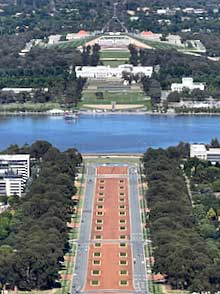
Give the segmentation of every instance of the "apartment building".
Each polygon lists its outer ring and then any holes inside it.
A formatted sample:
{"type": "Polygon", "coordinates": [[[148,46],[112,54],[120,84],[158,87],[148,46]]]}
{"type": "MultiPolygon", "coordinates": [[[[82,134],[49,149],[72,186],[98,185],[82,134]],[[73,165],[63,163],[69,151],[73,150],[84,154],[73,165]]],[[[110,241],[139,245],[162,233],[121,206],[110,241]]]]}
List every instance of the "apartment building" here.
{"type": "Polygon", "coordinates": [[[7,195],[5,196],[16,195],[21,196],[21,195],[24,190],[27,179],[30,177],[30,155],[28,154],[14,154],[16,155],[1,154],[0,157],[0,196],[2,196],[7,195]]]}

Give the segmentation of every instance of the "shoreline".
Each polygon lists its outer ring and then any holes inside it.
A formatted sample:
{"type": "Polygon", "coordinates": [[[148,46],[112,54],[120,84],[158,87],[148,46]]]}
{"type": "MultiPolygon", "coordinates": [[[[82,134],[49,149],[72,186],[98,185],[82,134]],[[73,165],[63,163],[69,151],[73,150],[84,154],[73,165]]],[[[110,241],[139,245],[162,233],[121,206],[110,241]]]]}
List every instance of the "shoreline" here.
{"type": "MultiPolygon", "coordinates": [[[[86,111],[79,110],[76,114],[77,116],[84,115],[104,116],[107,115],[141,115],[162,116],[172,117],[183,116],[220,116],[220,112],[218,113],[208,113],[204,112],[198,113],[161,113],[149,111],[138,111],[140,112],[132,111],[116,111],[114,112],[110,111],[104,112],[86,111]]],[[[24,117],[33,116],[38,117],[42,116],[47,117],[61,117],[65,118],[63,114],[56,114],[52,115],[46,112],[29,112],[31,111],[23,112],[11,112],[7,111],[9,112],[0,112],[0,117],[24,117]]]]}

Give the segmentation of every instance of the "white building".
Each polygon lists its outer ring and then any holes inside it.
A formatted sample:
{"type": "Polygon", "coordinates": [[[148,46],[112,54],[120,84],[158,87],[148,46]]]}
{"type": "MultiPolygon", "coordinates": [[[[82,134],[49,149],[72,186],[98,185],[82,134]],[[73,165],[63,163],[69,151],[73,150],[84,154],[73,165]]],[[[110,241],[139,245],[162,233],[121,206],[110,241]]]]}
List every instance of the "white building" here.
{"type": "Polygon", "coordinates": [[[202,160],[206,160],[209,161],[214,164],[218,162],[219,164],[220,162],[220,148],[206,148],[208,147],[204,144],[191,144],[190,147],[190,156],[191,158],[196,157],[202,160]]]}
{"type": "Polygon", "coordinates": [[[98,79],[121,78],[123,77],[123,73],[128,73],[136,75],[137,74],[141,74],[146,76],[151,77],[153,72],[153,67],[149,66],[143,67],[145,66],[135,66],[128,64],[125,64],[121,65],[117,66],[119,67],[101,66],[86,66],[80,67],[82,66],[77,66],[75,69],[77,78],[81,77],[83,78],[94,79],[98,79]]]}
{"type": "Polygon", "coordinates": [[[23,181],[23,183],[26,183],[27,180],[30,176],[30,155],[28,154],[14,154],[10,155],[4,154],[0,154],[0,172],[5,172],[12,171],[12,173],[22,175],[23,181]]]}
{"type": "Polygon", "coordinates": [[[185,89],[189,89],[191,91],[195,89],[199,89],[203,91],[204,91],[205,87],[205,83],[195,83],[193,82],[193,78],[189,77],[186,77],[182,78],[182,83],[172,83],[171,86],[171,91],[173,91],[182,92],[184,88],[185,89]]]}
{"type": "Polygon", "coordinates": [[[60,41],[61,37],[61,35],[57,35],[59,34],[55,35],[50,35],[48,38],[48,44],[51,45],[56,44],[60,41]]]}
{"type": "Polygon", "coordinates": [[[0,196],[9,196],[16,195],[20,197],[22,197],[21,196],[23,189],[23,179],[22,175],[10,173],[3,173],[5,174],[0,174],[0,196]]]}
{"type": "Polygon", "coordinates": [[[5,196],[17,195],[21,198],[21,195],[24,190],[27,179],[30,177],[30,155],[28,154],[18,154],[12,155],[4,154],[0,154],[0,196],[5,196]]]}
{"type": "MultiPolygon", "coordinates": [[[[32,93],[37,90],[39,89],[35,88],[9,88],[5,87],[7,88],[2,88],[1,91],[4,92],[11,92],[15,94],[26,93],[32,93]]],[[[43,90],[44,92],[48,92],[48,88],[42,88],[44,89],[40,89],[43,90]]]]}

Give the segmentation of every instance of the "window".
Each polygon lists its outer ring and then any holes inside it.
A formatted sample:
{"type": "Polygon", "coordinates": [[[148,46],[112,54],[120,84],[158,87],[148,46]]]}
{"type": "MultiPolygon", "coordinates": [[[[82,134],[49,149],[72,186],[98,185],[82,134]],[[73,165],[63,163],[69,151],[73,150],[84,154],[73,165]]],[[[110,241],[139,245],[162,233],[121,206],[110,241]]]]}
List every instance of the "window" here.
{"type": "Polygon", "coordinates": [[[122,286],[127,286],[128,285],[128,281],[126,280],[120,280],[119,284],[122,286]]]}
{"type": "Polygon", "coordinates": [[[119,230],[120,229],[122,231],[127,230],[127,227],[123,226],[120,226],[119,230]]]}
{"type": "Polygon", "coordinates": [[[105,181],[104,180],[100,180],[100,183],[104,183],[105,181]]]}
{"type": "Polygon", "coordinates": [[[126,239],[127,238],[126,235],[120,235],[120,239],[126,239]]]}
{"type": "Polygon", "coordinates": [[[103,192],[99,192],[99,196],[104,196],[104,193],[103,192]]]}
{"type": "Polygon", "coordinates": [[[119,222],[121,224],[125,224],[126,222],[126,220],[124,219],[120,219],[119,222]]]}
{"type": "Polygon", "coordinates": [[[127,252],[120,252],[119,255],[121,257],[127,257],[127,252]]]}
{"type": "Polygon", "coordinates": [[[101,252],[93,252],[93,257],[101,257],[101,252]]]}
{"type": "Polygon", "coordinates": [[[119,182],[121,183],[124,183],[124,180],[122,179],[121,178],[119,182]]]}
{"type": "Polygon", "coordinates": [[[100,285],[100,281],[98,280],[93,280],[90,282],[91,286],[99,286],[100,285]]]}
{"type": "Polygon", "coordinates": [[[103,224],[103,220],[101,219],[97,219],[96,222],[96,224],[103,224]]]}
{"type": "Polygon", "coordinates": [[[102,239],[102,236],[101,235],[97,235],[96,234],[95,239],[102,239]]]}
{"type": "Polygon", "coordinates": [[[119,216],[125,216],[126,214],[126,212],[124,211],[120,211],[119,214],[119,216]]]}
{"type": "Polygon", "coordinates": [[[123,196],[126,194],[124,192],[119,192],[121,193],[118,195],[123,196]]]}
{"type": "Polygon", "coordinates": [[[122,247],[127,247],[127,244],[125,243],[121,243],[120,242],[119,247],[124,248],[122,247]]]}
{"type": "Polygon", "coordinates": [[[119,202],[125,202],[125,198],[121,198],[120,197],[119,202]]]}
{"type": "Polygon", "coordinates": [[[119,263],[119,265],[128,265],[128,261],[126,260],[120,260],[119,263]]]}
{"type": "Polygon", "coordinates": [[[104,189],[104,186],[99,186],[99,189],[102,190],[104,189]]]}
{"type": "Polygon", "coordinates": [[[122,186],[118,187],[122,190],[124,189],[124,186],[122,186]]]}
{"type": "Polygon", "coordinates": [[[100,216],[104,216],[104,212],[103,211],[99,211],[95,213],[97,214],[95,215],[100,216]]]}
{"type": "Polygon", "coordinates": [[[96,248],[100,248],[101,247],[101,243],[95,243],[94,246],[96,248]]]}
{"type": "Polygon", "coordinates": [[[103,209],[103,205],[97,205],[97,209],[103,209]]]}
{"type": "Polygon", "coordinates": [[[97,201],[100,202],[104,202],[104,198],[98,198],[97,201]]]}
{"type": "Polygon", "coordinates": [[[103,229],[103,227],[101,226],[96,226],[96,231],[102,231],[103,229]]]}
{"type": "Polygon", "coordinates": [[[93,260],[93,265],[101,265],[101,260],[93,260]]]}
{"type": "Polygon", "coordinates": [[[121,275],[128,275],[128,271],[126,270],[120,270],[119,273],[121,275]]]}
{"type": "Polygon", "coordinates": [[[121,205],[120,204],[119,209],[126,209],[126,206],[125,205],[121,205]]]}

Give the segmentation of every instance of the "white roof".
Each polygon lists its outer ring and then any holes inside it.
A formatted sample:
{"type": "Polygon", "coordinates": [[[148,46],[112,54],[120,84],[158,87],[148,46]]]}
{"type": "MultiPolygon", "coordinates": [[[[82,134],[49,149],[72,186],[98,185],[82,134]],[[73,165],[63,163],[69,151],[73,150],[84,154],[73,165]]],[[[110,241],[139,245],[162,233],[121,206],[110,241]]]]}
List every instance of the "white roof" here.
{"type": "Polygon", "coordinates": [[[0,154],[0,160],[29,160],[30,156],[30,154],[0,154]]]}
{"type": "Polygon", "coordinates": [[[220,148],[209,148],[207,151],[208,155],[209,153],[214,154],[220,154],[220,148]]]}
{"type": "Polygon", "coordinates": [[[47,113],[52,113],[50,114],[57,113],[64,113],[64,111],[60,109],[51,109],[53,110],[48,110],[47,113]]]}
{"type": "Polygon", "coordinates": [[[191,144],[190,147],[191,151],[198,152],[206,152],[206,146],[203,144],[191,144]]]}

